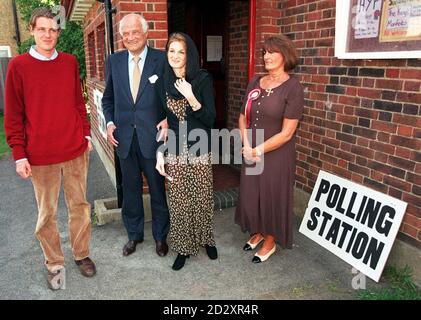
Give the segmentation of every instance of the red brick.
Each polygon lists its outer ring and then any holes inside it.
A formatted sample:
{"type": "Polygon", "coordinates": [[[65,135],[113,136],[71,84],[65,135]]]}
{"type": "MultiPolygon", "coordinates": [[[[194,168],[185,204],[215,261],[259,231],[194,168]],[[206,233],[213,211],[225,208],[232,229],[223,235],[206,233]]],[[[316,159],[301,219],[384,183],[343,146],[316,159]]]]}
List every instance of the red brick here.
{"type": "Polygon", "coordinates": [[[149,21],[160,21],[158,20],[166,21],[167,19],[167,13],[165,12],[146,12],[143,14],[145,19],[149,21]]]}
{"type": "Polygon", "coordinates": [[[160,31],[150,30],[148,33],[149,40],[150,39],[155,39],[153,40],[160,39],[167,39],[167,31],[160,31]]]}
{"type": "Polygon", "coordinates": [[[401,90],[402,88],[403,81],[395,80],[389,80],[381,79],[377,79],[375,84],[376,88],[389,89],[397,90],[401,90]]]}
{"type": "Polygon", "coordinates": [[[421,79],[421,70],[409,69],[402,69],[400,73],[400,76],[401,78],[414,79],[418,80],[421,79]]]}
{"type": "Polygon", "coordinates": [[[416,104],[420,104],[421,100],[421,94],[409,92],[398,92],[397,95],[396,100],[400,102],[407,102],[416,104]]]}
{"type": "Polygon", "coordinates": [[[412,137],[413,131],[413,127],[406,126],[402,125],[399,125],[398,128],[397,134],[400,135],[405,136],[412,137]]]}
{"type": "Polygon", "coordinates": [[[421,208],[421,198],[420,196],[416,196],[412,194],[406,193],[404,193],[402,199],[402,200],[412,204],[416,206],[417,207],[421,208]]]}
{"type": "Polygon", "coordinates": [[[363,184],[363,176],[355,173],[352,173],[352,177],[351,180],[357,183],[362,184],[363,184]]]}
{"type": "Polygon", "coordinates": [[[154,30],[162,30],[167,31],[168,27],[168,23],[166,21],[162,22],[164,21],[156,21],[158,22],[154,22],[154,30]]]}
{"type": "Polygon", "coordinates": [[[395,152],[395,146],[376,141],[370,141],[370,148],[374,149],[375,150],[384,152],[388,154],[392,154],[392,156],[395,152]]]}
{"type": "Polygon", "coordinates": [[[143,13],[146,9],[146,5],[144,3],[136,2],[118,2],[117,6],[117,10],[120,12],[128,12],[126,13],[133,12],[139,12],[143,13]]]}
{"type": "Polygon", "coordinates": [[[402,180],[398,179],[388,175],[384,176],[383,182],[396,188],[400,190],[407,191],[407,192],[411,191],[411,184],[402,180]]]}
{"type": "Polygon", "coordinates": [[[405,91],[410,91],[419,92],[420,90],[421,82],[419,81],[405,81],[404,88],[405,91]]]}
{"type": "Polygon", "coordinates": [[[407,206],[406,214],[411,214],[418,218],[421,218],[421,207],[417,207],[409,203],[407,206]]]}
{"type": "Polygon", "coordinates": [[[373,99],[379,99],[381,95],[381,93],[379,90],[369,89],[362,88],[358,88],[358,96],[365,97],[373,99]]]}
{"type": "Polygon", "coordinates": [[[400,146],[396,146],[396,148],[395,155],[402,158],[408,159],[410,158],[411,152],[409,149],[398,147],[400,146]]]}
{"type": "Polygon", "coordinates": [[[161,3],[155,3],[154,6],[154,11],[158,12],[161,11],[165,11],[166,13],[167,9],[167,3],[165,2],[161,3]]]}
{"type": "Polygon", "coordinates": [[[391,78],[398,78],[399,76],[400,70],[398,69],[387,69],[386,72],[386,77],[391,78]]]}
{"type": "Polygon", "coordinates": [[[397,127],[397,126],[391,123],[382,121],[372,120],[371,124],[371,128],[375,130],[382,131],[380,132],[396,133],[397,127]]]}
{"type": "Polygon", "coordinates": [[[421,127],[421,117],[406,115],[398,114],[394,113],[396,114],[393,114],[392,122],[396,123],[405,124],[411,126],[417,127],[421,127]]]}
{"type": "Polygon", "coordinates": [[[403,232],[408,235],[409,235],[414,238],[418,237],[417,236],[418,230],[414,227],[408,224],[404,223],[403,224],[403,232]]]}
{"type": "Polygon", "coordinates": [[[375,79],[368,78],[364,78],[363,81],[363,85],[364,87],[373,88],[375,83],[375,79]]]}
{"type": "Polygon", "coordinates": [[[353,87],[347,87],[346,90],[346,95],[351,96],[356,96],[357,94],[357,88],[353,87]]]}
{"type": "Polygon", "coordinates": [[[388,159],[388,155],[382,152],[375,152],[374,159],[382,163],[386,163],[388,159]]]}
{"type": "Polygon", "coordinates": [[[373,170],[371,170],[370,175],[371,178],[378,181],[382,181],[384,176],[384,174],[380,172],[373,170]]]}

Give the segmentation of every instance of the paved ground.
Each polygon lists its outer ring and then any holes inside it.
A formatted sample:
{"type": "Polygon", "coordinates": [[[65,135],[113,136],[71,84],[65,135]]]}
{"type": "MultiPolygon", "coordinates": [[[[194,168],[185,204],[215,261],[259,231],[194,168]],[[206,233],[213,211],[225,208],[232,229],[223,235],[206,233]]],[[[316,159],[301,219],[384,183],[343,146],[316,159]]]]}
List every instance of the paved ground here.
{"type": "MultiPolygon", "coordinates": [[[[0,160],[0,299],[224,299],[354,299],[355,293],[351,286],[353,275],[350,266],[302,235],[298,233],[299,219],[295,223],[295,246],[293,250],[278,250],[267,262],[257,265],[251,263],[252,253],[242,251],[242,247],[248,238],[233,221],[234,208],[226,209],[215,213],[215,236],[219,254],[218,260],[212,261],[207,258],[204,248],[197,257],[188,259],[184,268],[176,273],[170,268],[177,254],[171,252],[164,258],[158,257],[155,252],[150,223],[145,224],[145,242],[138,246],[136,252],[128,257],[122,257],[122,247],[126,241],[126,235],[122,222],[116,222],[103,226],[94,226],[92,236],[92,257],[97,264],[98,273],[95,277],[88,279],[82,276],[73,262],[66,230],[66,210],[62,194],[60,199],[59,212],[59,223],[66,257],[67,289],[56,292],[50,291],[46,286],[42,252],[33,233],[36,221],[36,207],[31,183],[18,178],[14,171],[14,164],[10,159],[0,160]]],[[[91,203],[96,199],[114,197],[114,190],[97,155],[93,153],[91,157],[88,192],[88,198],[91,203]]],[[[374,282],[367,278],[367,286],[375,286],[374,282]]]]}

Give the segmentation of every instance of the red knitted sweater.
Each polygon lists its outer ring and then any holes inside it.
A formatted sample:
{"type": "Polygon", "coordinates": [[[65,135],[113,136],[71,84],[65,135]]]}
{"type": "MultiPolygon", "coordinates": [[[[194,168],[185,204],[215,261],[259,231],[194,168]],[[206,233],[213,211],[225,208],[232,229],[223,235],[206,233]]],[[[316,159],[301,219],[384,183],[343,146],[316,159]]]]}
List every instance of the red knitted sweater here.
{"type": "Polygon", "coordinates": [[[87,147],[85,136],[90,136],[90,127],[87,117],[85,105],[81,90],[81,86],[76,58],[72,55],[60,52],[55,60],[43,61],[36,59],[27,53],[18,56],[10,61],[6,78],[5,95],[5,128],[7,142],[12,149],[14,160],[28,158],[30,165],[47,165],[75,159],[85,151],[87,147]]]}

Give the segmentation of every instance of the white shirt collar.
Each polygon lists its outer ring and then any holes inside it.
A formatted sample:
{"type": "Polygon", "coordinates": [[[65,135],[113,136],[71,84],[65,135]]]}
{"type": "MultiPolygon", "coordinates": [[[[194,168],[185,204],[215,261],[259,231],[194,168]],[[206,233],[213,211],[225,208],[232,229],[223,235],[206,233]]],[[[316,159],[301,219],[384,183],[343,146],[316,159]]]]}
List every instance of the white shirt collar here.
{"type": "Polygon", "coordinates": [[[56,59],[58,55],[58,53],[56,49],[54,49],[54,51],[53,55],[49,58],[46,57],[42,55],[38,52],[36,50],[36,46],[34,45],[32,45],[29,51],[29,54],[36,59],[43,61],[48,61],[56,59]]]}
{"type": "MultiPolygon", "coordinates": [[[[148,48],[149,47],[145,46],[144,50],[141,52],[139,56],[140,56],[140,61],[145,61],[147,53],[148,48]]],[[[129,51],[128,50],[128,55],[129,63],[133,61],[133,59],[134,55],[129,51]]]]}

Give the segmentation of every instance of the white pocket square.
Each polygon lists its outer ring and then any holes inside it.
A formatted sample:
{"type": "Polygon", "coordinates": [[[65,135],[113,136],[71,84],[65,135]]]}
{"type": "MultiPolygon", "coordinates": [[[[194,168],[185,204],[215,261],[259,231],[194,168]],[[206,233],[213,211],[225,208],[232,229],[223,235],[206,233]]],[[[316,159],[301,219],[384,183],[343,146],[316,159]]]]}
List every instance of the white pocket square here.
{"type": "Polygon", "coordinates": [[[155,74],[156,75],[152,75],[152,76],[148,78],[151,83],[155,83],[158,78],[159,77],[155,74]]]}

